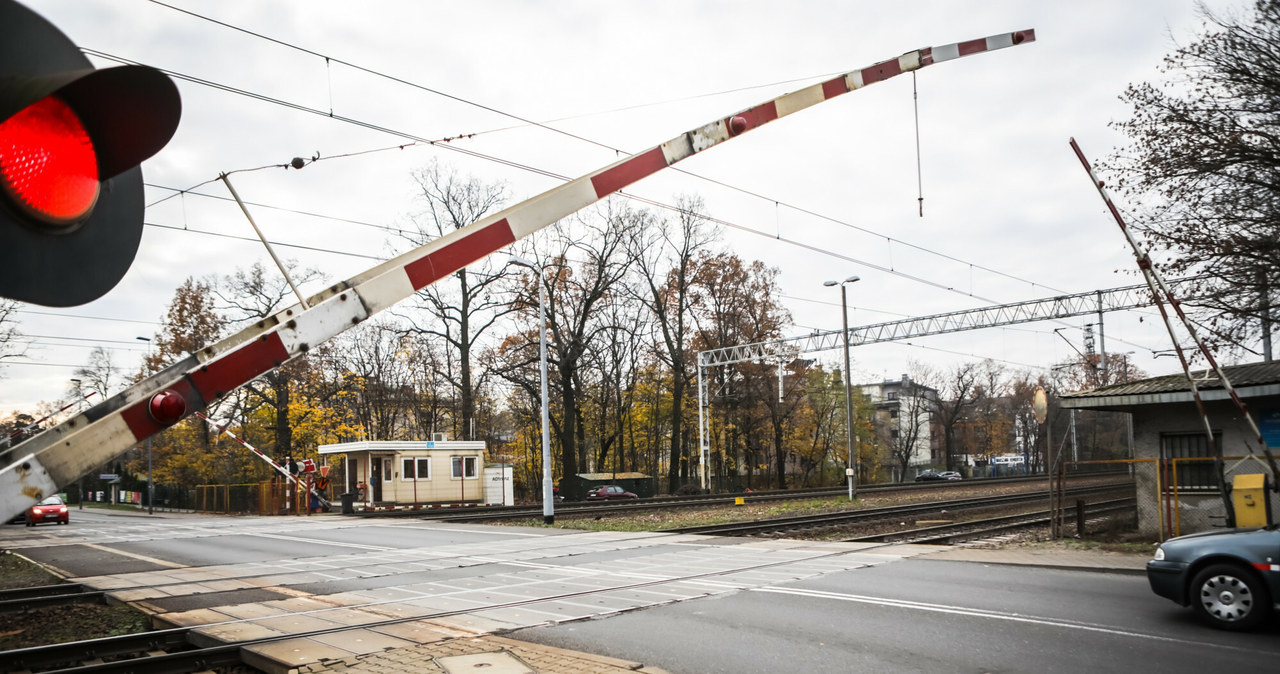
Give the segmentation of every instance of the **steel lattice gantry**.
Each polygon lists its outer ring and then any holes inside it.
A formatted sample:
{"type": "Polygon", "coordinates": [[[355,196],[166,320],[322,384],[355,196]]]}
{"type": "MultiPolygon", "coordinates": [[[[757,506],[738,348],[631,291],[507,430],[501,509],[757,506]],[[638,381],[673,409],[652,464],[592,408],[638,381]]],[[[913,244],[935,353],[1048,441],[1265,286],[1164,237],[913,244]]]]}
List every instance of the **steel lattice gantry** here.
{"type": "MultiPolygon", "coordinates": [[[[849,328],[849,345],[854,346],[1040,321],[1069,318],[1091,314],[1147,307],[1154,304],[1150,288],[1144,284],[958,311],[849,328]]],[[[706,409],[707,399],[704,368],[753,361],[787,362],[802,354],[843,348],[843,330],[832,330],[804,336],[702,351],[698,355],[699,415],[699,448],[703,475],[708,475],[709,447],[706,409]]],[[[1194,278],[1173,280],[1169,287],[1186,289],[1194,278]]]]}

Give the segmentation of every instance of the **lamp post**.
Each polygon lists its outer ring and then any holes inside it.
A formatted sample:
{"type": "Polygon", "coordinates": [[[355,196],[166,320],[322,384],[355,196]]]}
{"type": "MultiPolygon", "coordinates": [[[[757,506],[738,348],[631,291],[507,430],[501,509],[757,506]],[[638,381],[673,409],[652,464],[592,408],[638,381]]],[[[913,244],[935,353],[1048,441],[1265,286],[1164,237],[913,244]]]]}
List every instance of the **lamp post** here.
{"type": "MultiPolygon", "coordinates": [[[[152,480],[152,441],[149,435],[146,442],[147,456],[147,492],[148,514],[153,516],[154,490],[154,486],[152,480]]],[[[148,355],[150,355],[151,338],[139,336],[135,338],[146,343],[148,355]]]]}
{"type": "Polygon", "coordinates": [[[846,285],[859,281],[860,276],[854,275],[842,281],[826,281],[823,285],[828,287],[839,285],[841,293],[843,325],[844,361],[844,370],[847,430],[846,435],[848,451],[848,496],[851,502],[856,494],[857,466],[854,459],[856,439],[856,432],[851,393],[850,355],[846,285]]]}
{"type": "Polygon", "coordinates": [[[518,256],[510,256],[509,263],[529,268],[536,273],[539,290],[539,328],[540,350],[540,382],[542,441],[542,456],[543,468],[542,491],[544,523],[550,525],[554,523],[554,508],[553,481],[549,437],[549,417],[547,371],[546,321],[545,313],[546,293],[542,266],[518,256]]]}

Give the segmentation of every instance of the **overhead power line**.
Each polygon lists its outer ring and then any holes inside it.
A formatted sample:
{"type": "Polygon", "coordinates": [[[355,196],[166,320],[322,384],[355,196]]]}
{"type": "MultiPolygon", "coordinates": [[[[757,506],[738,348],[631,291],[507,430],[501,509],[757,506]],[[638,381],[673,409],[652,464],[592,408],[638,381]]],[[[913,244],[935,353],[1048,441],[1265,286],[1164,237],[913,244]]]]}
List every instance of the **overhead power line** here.
{"type": "MultiPolygon", "coordinates": [[[[594,146],[626,154],[630,152],[504,110],[326,54],[271,36],[156,0],[150,0],[153,4],[292,50],[324,60],[326,64],[339,64],[360,72],[495,114],[594,146]]],[[[746,195],[792,209],[837,225],[865,233],[916,250],[1012,280],[1059,293],[1065,291],[919,245],[891,237],[857,225],[695,173],[679,167],[673,167],[675,171],[746,195]]],[[[429,140],[387,128],[336,115],[330,109],[328,112],[263,96],[175,73],[169,73],[177,77],[273,102],[409,139],[438,146],[451,139],[429,140]]],[[[518,168],[551,175],[526,166],[518,168]]],[[[808,81],[815,78],[803,78],[784,82],[808,81]]],[[[473,136],[481,132],[460,135],[456,138],[473,136]]],[[[100,57],[114,59],[119,58],[99,53],[100,57]]],[[[563,176],[554,176],[562,180],[568,180],[563,176]]]]}

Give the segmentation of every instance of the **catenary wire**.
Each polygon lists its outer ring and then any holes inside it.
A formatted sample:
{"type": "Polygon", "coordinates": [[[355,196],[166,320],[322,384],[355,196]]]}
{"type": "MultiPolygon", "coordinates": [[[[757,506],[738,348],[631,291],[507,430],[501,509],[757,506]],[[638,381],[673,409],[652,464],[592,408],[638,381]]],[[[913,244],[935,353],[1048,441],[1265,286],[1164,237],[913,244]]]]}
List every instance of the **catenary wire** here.
{"type": "MultiPolygon", "coordinates": [[[[601,142],[575,134],[484,104],[328,55],[279,39],[156,0],[149,0],[154,4],[176,11],[201,20],[325,60],[326,64],[336,63],[373,76],[436,95],[470,106],[505,117],[595,146],[618,152],[630,153],[601,142]]],[[[774,202],[823,220],[885,239],[892,242],[946,259],[968,265],[986,272],[1060,293],[1064,291],[981,265],[972,263],[925,247],[896,239],[850,223],[762,195],[758,193],[690,172],[680,167],[673,167],[674,171],[760,199],[774,202]]],[[[811,77],[790,80],[751,88],[770,87],[815,79],[811,77]]],[[[336,118],[331,109],[326,116],[336,118]]],[[[459,134],[463,138],[477,134],[459,134]]],[[[704,94],[698,97],[704,97],[717,94],[704,94]]],[[[729,90],[735,92],[742,89],[729,90]]]]}
{"type": "MultiPolygon", "coordinates": [[[[991,273],[996,274],[1027,283],[1031,285],[1054,290],[1048,286],[1024,279],[988,268],[981,265],[975,265],[945,254],[912,244],[879,234],[870,230],[826,216],[820,214],[809,210],[796,207],[789,204],[784,204],[789,208],[847,227],[853,228],[878,237],[882,237],[889,241],[913,248],[957,262],[991,273]]],[[[932,282],[922,278],[888,269],[871,263],[843,256],[837,256],[855,263],[864,265],[901,276],[918,282],[922,282],[935,287],[991,302],[993,301],[970,293],[965,293],[952,287],[932,282]]],[[[247,92],[226,88],[211,82],[196,79],[186,78],[194,82],[204,84],[255,97],[265,101],[276,103],[292,107],[298,107],[283,101],[266,97],[258,96],[247,92]]],[[[410,86],[414,86],[418,88],[462,102],[473,105],[479,105],[469,101],[434,90],[397,78],[389,78],[410,86]]],[[[519,165],[496,158],[476,153],[477,156],[493,161],[497,161],[526,170],[530,170],[561,179],[566,179],[562,176],[557,176],[548,172],[540,171],[531,167],[519,165]]],[[[745,191],[737,187],[713,180],[684,171],[676,169],[688,175],[715,183],[730,189],[741,191],[761,199],[766,199],[763,195],[745,191]]],[[[564,133],[559,130],[512,115],[484,106],[478,106],[487,110],[506,115],[532,125],[539,126],[560,133],[564,133]]],[[[290,244],[281,244],[301,249],[318,250],[325,252],[344,254],[351,254],[341,251],[334,251],[290,244]]],[[[381,73],[340,61],[335,61],[374,75],[387,77],[381,73]]],[[[725,221],[717,221],[723,225],[733,227],[748,232],[757,233],[753,230],[725,221]]],[[[266,39],[292,48],[296,47],[265,36],[258,35],[250,32],[252,34],[263,39],[266,39]]],[[[594,141],[569,134],[565,134],[571,137],[603,147],[608,147],[594,141]]],[[[358,121],[335,116],[331,113],[326,115],[342,121],[347,121],[351,123],[362,124],[358,121]]],[[[645,201],[652,205],[667,208],[675,208],[669,205],[654,201],[645,201]]],[[[373,128],[402,136],[405,134],[388,129],[382,129],[370,125],[369,128],[373,128]]],[[[425,139],[420,139],[416,142],[428,143],[435,146],[440,146],[437,141],[429,141],[425,139]]],[[[215,236],[227,236],[215,233],[207,232],[200,232],[215,236]]],[[[317,56],[323,56],[317,53],[307,50],[302,50],[317,56]]],[[[113,58],[108,55],[102,54],[97,54],[105,58],[113,58]]],[[[317,217],[329,217],[317,214],[308,214],[317,217]]],[[[373,259],[383,259],[371,256],[361,256],[373,259]]],[[[367,226],[380,227],[376,225],[369,225],[366,223],[354,223],[357,224],[366,224],[367,226]]],[[[796,245],[796,243],[789,240],[782,241],[796,245]]],[[[178,11],[198,16],[180,9],[178,11]]],[[[239,30],[243,30],[232,26],[227,26],[239,30]]],[[[406,146],[398,146],[401,150],[406,146]]],[[[152,225],[154,226],[167,227],[160,225],[152,225]]],[[[180,75],[175,74],[173,75],[181,77],[180,75]]],[[[337,217],[332,219],[340,220],[337,217]]],[[[319,110],[316,114],[321,114],[319,110]]],[[[240,237],[230,237],[233,238],[242,238],[240,237]]],[[[628,195],[634,198],[634,195],[628,195]]],[[[389,228],[383,228],[391,231],[389,228]]]]}

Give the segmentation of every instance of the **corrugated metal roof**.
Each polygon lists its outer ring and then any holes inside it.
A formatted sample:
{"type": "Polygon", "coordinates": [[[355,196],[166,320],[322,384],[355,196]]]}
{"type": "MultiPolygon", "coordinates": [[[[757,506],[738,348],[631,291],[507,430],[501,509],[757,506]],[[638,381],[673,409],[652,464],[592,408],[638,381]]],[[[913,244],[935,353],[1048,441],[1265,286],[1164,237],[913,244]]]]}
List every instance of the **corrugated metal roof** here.
{"type": "MultiPolygon", "coordinates": [[[[1186,375],[1179,373],[1070,393],[1062,394],[1064,406],[1074,408],[1183,402],[1192,400],[1191,388],[1186,375]]],[[[1243,397],[1253,397],[1261,395],[1276,395],[1280,390],[1280,362],[1263,362],[1222,367],[1223,371],[1234,389],[1243,397]]],[[[1199,370],[1192,373],[1198,389],[1206,400],[1227,398],[1226,392],[1215,371],[1209,370],[1199,370]]]]}

